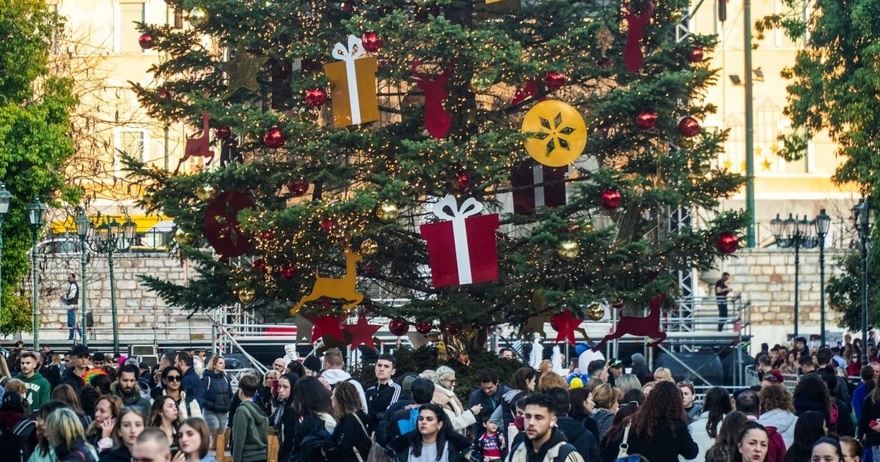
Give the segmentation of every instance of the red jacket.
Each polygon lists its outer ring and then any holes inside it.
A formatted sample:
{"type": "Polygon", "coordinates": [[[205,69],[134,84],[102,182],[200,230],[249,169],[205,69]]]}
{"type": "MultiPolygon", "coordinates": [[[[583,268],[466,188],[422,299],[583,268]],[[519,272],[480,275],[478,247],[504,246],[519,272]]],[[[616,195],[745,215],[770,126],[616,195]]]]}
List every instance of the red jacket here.
{"type": "Polygon", "coordinates": [[[778,433],[776,427],[772,426],[766,426],[765,429],[767,430],[769,442],[768,443],[768,453],[765,462],[783,462],[786,454],[786,446],[781,434],[778,433]]]}

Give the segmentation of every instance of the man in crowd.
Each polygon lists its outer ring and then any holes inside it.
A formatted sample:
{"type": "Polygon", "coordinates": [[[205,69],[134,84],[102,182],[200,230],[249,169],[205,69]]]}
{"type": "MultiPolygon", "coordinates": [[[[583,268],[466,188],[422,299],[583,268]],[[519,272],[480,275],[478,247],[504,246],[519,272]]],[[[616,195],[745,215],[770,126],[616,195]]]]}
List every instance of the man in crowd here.
{"type": "Polygon", "coordinates": [[[507,360],[511,360],[515,359],[513,351],[509,348],[504,347],[506,348],[501,348],[499,351],[499,358],[507,360]]]}
{"type": "Polygon", "coordinates": [[[615,386],[615,380],[622,375],[623,371],[623,362],[618,359],[612,359],[608,364],[608,382],[612,387],[615,386]]]}
{"type": "Polygon", "coordinates": [[[92,366],[96,368],[103,368],[106,364],[106,357],[104,353],[100,352],[93,353],[91,358],[92,362],[92,366]]]}
{"type": "Polygon", "coordinates": [[[241,402],[235,411],[233,418],[232,433],[232,462],[262,462],[267,460],[268,448],[268,419],[260,407],[253,401],[259,384],[257,378],[251,375],[246,375],[240,379],[238,389],[238,396],[241,402]]]}
{"type": "Polygon", "coordinates": [[[506,386],[499,383],[499,378],[496,370],[492,368],[487,368],[480,371],[478,378],[481,387],[472,392],[469,399],[469,408],[478,405],[482,405],[482,410],[476,419],[478,423],[473,428],[475,434],[479,432],[479,425],[490,417],[496,408],[503,404],[503,395],[511,390],[506,386]]]}
{"type": "Polygon", "coordinates": [[[647,367],[645,357],[640,353],[636,353],[631,356],[632,366],[631,373],[637,377],[643,385],[644,384],[653,380],[653,375],[649,368],[647,367]]]}
{"type": "Polygon", "coordinates": [[[27,389],[25,399],[30,405],[30,409],[36,410],[44,404],[50,401],[50,395],[51,387],[47,379],[43,377],[37,369],[39,365],[37,354],[31,351],[25,351],[21,353],[20,362],[21,372],[13,377],[23,381],[27,389]]]}
{"type": "Polygon", "coordinates": [[[133,449],[131,458],[132,462],[171,462],[170,443],[167,436],[163,430],[157,427],[149,427],[144,429],[137,438],[133,449]]]}
{"type": "Polygon", "coordinates": [[[283,358],[276,358],[273,363],[272,368],[279,373],[279,376],[285,374],[287,371],[287,361],[283,358]]]}
{"type": "Polygon", "coordinates": [[[374,431],[377,427],[379,422],[385,418],[385,413],[389,407],[393,404],[400,398],[401,390],[401,386],[393,381],[392,377],[396,372],[396,360],[393,355],[388,354],[384,354],[379,356],[375,364],[374,373],[377,380],[377,384],[368,388],[365,392],[365,396],[368,407],[369,422],[368,427],[374,431]]]}
{"type": "Polygon", "coordinates": [[[186,398],[189,403],[194,400],[201,406],[203,406],[206,391],[198,375],[193,367],[193,358],[189,353],[182,351],[176,355],[176,365],[183,373],[181,387],[182,391],[186,394],[186,398]]]}
{"type": "Polygon", "coordinates": [[[537,393],[524,399],[525,410],[523,416],[526,439],[512,448],[508,462],[531,462],[535,461],[548,462],[583,462],[583,459],[574,446],[566,442],[564,435],[557,427],[556,403],[554,399],[545,394],[537,393]]]}
{"type": "Polygon", "coordinates": [[[68,353],[70,360],[61,378],[60,384],[67,384],[73,387],[75,392],[79,394],[84,385],[82,378],[89,368],[91,362],[88,348],[80,344],[73,346],[68,353]]]}
{"type": "Polygon", "coordinates": [[[561,431],[568,442],[577,449],[578,453],[583,457],[586,462],[601,462],[601,458],[599,453],[598,442],[592,432],[586,429],[583,423],[568,416],[571,405],[571,403],[567,389],[556,387],[547,391],[546,394],[555,400],[555,413],[557,417],[556,427],[561,431]]]}
{"type": "Polygon", "coordinates": [[[724,272],[719,280],[715,282],[714,292],[717,298],[717,305],[719,312],[719,319],[718,330],[720,333],[723,329],[724,325],[727,321],[728,313],[728,294],[733,290],[726,285],[730,278],[730,273],[724,272]]]}
{"type": "Polygon", "coordinates": [[[149,396],[149,393],[152,387],[150,373],[150,367],[148,363],[144,362],[140,362],[138,365],[138,384],[141,390],[142,394],[145,394],[145,396],[149,396]]]}
{"type": "MultiPolygon", "coordinates": [[[[820,370],[829,366],[836,368],[837,367],[832,350],[826,347],[818,349],[816,357],[818,363],[818,367],[820,370]]],[[[841,377],[837,376],[837,385],[836,390],[829,390],[833,395],[838,397],[845,402],[849,402],[851,398],[846,382],[846,380],[841,377]]]]}
{"type": "Polygon", "coordinates": [[[324,354],[324,369],[321,375],[332,386],[341,381],[347,381],[354,385],[357,389],[362,402],[363,410],[368,413],[368,406],[363,387],[358,381],[352,379],[351,375],[343,370],[344,364],[344,360],[341,351],[337,348],[330,348],[324,354]]]}
{"type": "Polygon", "coordinates": [[[125,364],[119,371],[117,381],[111,384],[111,394],[118,396],[126,407],[138,407],[146,416],[150,411],[150,401],[142,397],[140,388],[137,381],[138,371],[136,367],[131,365],[125,364]]]}
{"type": "Polygon", "coordinates": [[[815,365],[811,356],[807,354],[808,355],[803,355],[799,357],[798,362],[800,369],[800,374],[805,374],[815,372],[815,365]]]}
{"type": "Polygon", "coordinates": [[[587,372],[590,381],[599,380],[603,383],[607,383],[609,375],[607,366],[605,361],[600,359],[592,361],[588,364],[587,372]]]}
{"type": "Polygon", "coordinates": [[[76,277],[74,273],[69,273],[68,278],[68,288],[66,293],[61,296],[61,304],[66,307],[67,315],[67,326],[69,330],[69,336],[68,340],[75,340],[76,338],[75,333],[78,333],[82,338],[82,333],[77,323],[77,307],[79,294],[79,288],[76,281],[76,277]]]}

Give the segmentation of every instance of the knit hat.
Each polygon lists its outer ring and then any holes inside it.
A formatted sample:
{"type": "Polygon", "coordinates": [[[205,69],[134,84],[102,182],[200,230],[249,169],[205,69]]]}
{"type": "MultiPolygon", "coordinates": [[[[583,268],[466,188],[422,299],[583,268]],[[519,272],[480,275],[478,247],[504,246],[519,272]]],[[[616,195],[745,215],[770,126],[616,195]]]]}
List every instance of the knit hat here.
{"type": "Polygon", "coordinates": [[[313,355],[309,355],[304,359],[303,364],[304,367],[316,373],[321,371],[322,367],[321,361],[317,357],[313,355]]]}
{"type": "Polygon", "coordinates": [[[407,374],[402,381],[402,384],[401,384],[403,391],[409,392],[411,389],[412,384],[415,380],[419,378],[418,376],[411,374],[407,374]]]}
{"type": "Polygon", "coordinates": [[[632,363],[635,364],[645,364],[645,357],[640,353],[636,353],[631,356],[632,363]]]}

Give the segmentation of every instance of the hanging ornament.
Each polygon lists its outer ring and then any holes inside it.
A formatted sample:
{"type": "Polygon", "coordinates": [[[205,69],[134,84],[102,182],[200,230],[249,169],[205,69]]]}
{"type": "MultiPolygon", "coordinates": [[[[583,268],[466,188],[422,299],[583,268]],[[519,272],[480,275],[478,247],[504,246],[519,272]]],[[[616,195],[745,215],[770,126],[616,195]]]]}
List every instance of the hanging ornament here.
{"type": "Polygon", "coordinates": [[[363,301],[364,295],[357,291],[357,282],[359,278],[357,274],[357,262],[362,261],[362,256],[350,250],[346,244],[343,252],[345,259],[345,273],[340,277],[332,277],[322,276],[316,271],[314,275],[314,282],[310,293],[303,295],[295,306],[291,309],[291,313],[295,315],[305,303],[321,299],[321,304],[330,304],[330,299],[339,300],[346,302],[341,306],[343,310],[351,310],[363,301]]]}
{"type": "Polygon", "coordinates": [[[203,233],[209,244],[223,257],[237,257],[245,254],[253,248],[253,242],[250,235],[240,229],[238,215],[242,210],[255,208],[255,204],[249,195],[238,191],[227,191],[219,194],[205,209],[203,228],[203,233]]]}
{"type": "Polygon", "coordinates": [[[598,321],[605,317],[605,308],[601,304],[594,302],[587,306],[586,310],[586,314],[589,319],[594,321],[598,321]]]}
{"type": "Polygon", "coordinates": [[[290,280],[294,278],[297,270],[296,266],[288,263],[281,266],[279,270],[279,274],[283,280],[290,280]]]}
{"type": "Polygon", "coordinates": [[[462,334],[462,328],[461,324],[457,323],[448,323],[445,328],[446,334],[451,337],[456,337],[462,334]]]}
{"type": "Polygon", "coordinates": [[[308,105],[314,107],[319,107],[325,104],[327,100],[328,96],[326,90],[322,88],[317,87],[306,90],[305,98],[308,105]]]}
{"type": "Polygon", "coordinates": [[[238,290],[237,294],[240,302],[245,305],[249,304],[254,301],[256,293],[253,289],[249,288],[243,288],[238,290]]]}
{"type": "Polygon", "coordinates": [[[202,184],[196,188],[196,196],[202,201],[209,201],[215,196],[216,192],[215,188],[209,184],[202,184]]]}
{"type": "Polygon", "coordinates": [[[628,27],[626,41],[623,53],[624,61],[627,68],[631,73],[635,73],[641,68],[644,58],[640,43],[645,36],[645,28],[649,24],[653,10],[653,4],[651,0],[648,1],[644,11],[635,11],[632,4],[625,6],[626,13],[623,18],[628,22],[628,27]]]}
{"type": "Polygon", "coordinates": [[[257,75],[263,64],[267,61],[268,57],[256,57],[251,55],[243,43],[239,43],[233,53],[232,59],[227,62],[220,65],[221,69],[227,73],[227,95],[232,96],[241,89],[244,89],[254,93],[259,92],[259,83],[257,75]]]}
{"type": "Polygon", "coordinates": [[[470,85],[471,90],[475,93],[485,93],[489,91],[494,84],[497,77],[496,73],[485,71],[477,73],[471,78],[470,85]]]}
{"type": "Polygon", "coordinates": [[[378,244],[375,240],[367,238],[363,241],[360,246],[359,250],[361,255],[365,257],[371,257],[377,254],[378,250],[378,244]]]}
{"type": "Polygon", "coordinates": [[[640,129],[645,131],[653,129],[655,127],[657,120],[657,115],[654,111],[648,110],[643,110],[636,116],[635,123],[636,127],[640,129]]]}
{"type": "Polygon", "coordinates": [[[678,124],[678,128],[681,135],[688,138],[693,137],[699,134],[700,130],[700,125],[698,121],[692,117],[688,116],[681,119],[678,124]]]}
{"type": "Polygon", "coordinates": [[[394,335],[399,337],[404,335],[408,332],[409,328],[409,324],[407,320],[403,318],[399,317],[395,317],[389,321],[388,327],[390,332],[394,335]]]}
{"type": "Polygon", "coordinates": [[[528,159],[517,166],[510,181],[513,198],[514,213],[524,215],[534,215],[541,207],[554,208],[566,203],[565,177],[569,170],[568,166],[555,168],[537,164],[533,159],[528,159]]]}
{"type": "Polygon", "coordinates": [[[203,8],[199,7],[195,7],[188,12],[187,17],[187,21],[194,27],[198,27],[204,23],[207,17],[207,12],[203,8]]]}
{"type": "Polygon", "coordinates": [[[574,316],[570,310],[563,311],[565,312],[552,315],[550,319],[551,327],[557,331],[556,344],[564,340],[569,344],[574,345],[577,343],[573,331],[578,330],[583,320],[574,316]]]}
{"type": "Polygon", "coordinates": [[[267,265],[264,259],[257,259],[252,262],[251,267],[252,270],[257,271],[261,273],[265,273],[267,270],[267,265]]]}
{"type": "Polygon", "coordinates": [[[329,336],[341,341],[344,341],[344,336],[340,324],[348,317],[344,315],[338,316],[330,316],[332,315],[322,316],[304,315],[304,317],[313,323],[311,343],[313,343],[325,336],[329,336]]]}
{"type": "Polygon", "coordinates": [[[526,138],[525,147],[529,155],[541,164],[553,167],[560,167],[568,165],[580,156],[586,147],[587,137],[587,129],[583,118],[575,108],[561,101],[553,100],[547,100],[537,104],[526,113],[522,125],[522,131],[528,133],[536,133],[537,137],[526,138]]]}
{"type": "Polygon", "coordinates": [[[625,306],[625,302],[622,300],[617,299],[619,300],[612,301],[609,305],[613,308],[617,309],[621,309],[625,306]]]}
{"type": "Polygon", "coordinates": [[[275,149],[282,147],[286,141],[285,136],[281,129],[277,127],[272,127],[264,134],[263,138],[263,142],[266,146],[270,148],[275,149]]]}
{"type": "Polygon", "coordinates": [[[579,255],[580,250],[578,241],[572,240],[563,240],[558,244],[557,251],[558,256],[563,260],[567,261],[571,261],[576,259],[579,255]]]}
{"type": "Polygon", "coordinates": [[[415,328],[418,333],[425,335],[429,333],[433,330],[433,321],[421,321],[415,323],[415,328]]]}
{"type": "Polygon", "coordinates": [[[525,82],[523,87],[517,89],[511,102],[511,106],[515,106],[524,101],[536,96],[540,91],[539,86],[535,79],[530,79],[525,82]]]}
{"type": "Polygon", "coordinates": [[[704,51],[702,47],[695,47],[688,51],[687,58],[688,62],[693,63],[701,63],[704,58],[704,51]]]}
{"type": "Polygon", "coordinates": [[[622,195],[618,189],[609,188],[602,191],[600,195],[599,202],[600,206],[605,209],[610,211],[617,209],[621,205],[622,199],[622,195]]]}
{"type": "Polygon", "coordinates": [[[348,324],[344,326],[344,330],[351,335],[351,342],[350,347],[352,350],[356,349],[359,345],[363,345],[369,348],[375,349],[373,337],[382,326],[377,324],[375,325],[369,324],[365,316],[359,316],[357,323],[353,324],[348,324]]]}
{"type": "Polygon", "coordinates": [[[565,73],[552,71],[547,73],[544,77],[544,83],[548,90],[554,91],[558,90],[564,86],[566,82],[567,77],[565,73]]]}
{"type": "Polygon", "coordinates": [[[362,40],[354,35],[348,35],[348,47],[342,43],[336,43],[331,56],[340,61],[324,64],[325,73],[330,83],[332,107],[335,128],[339,128],[379,120],[378,100],[375,74],[377,70],[378,63],[376,57],[365,57],[362,40]]]}
{"type": "Polygon", "coordinates": [[[309,183],[306,179],[302,178],[292,179],[286,185],[289,192],[293,197],[299,197],[305,195],[307,192],[309,187],[309,183]]]}
{"type": "Polygon", "coordinates": [[[723,253],[727,254],[731,254],[735,252],[739,247],[739,240],[736,234],[732,232],[725,232],[718,235],[716,239],[715,246],[717,250],[723,253]]]}
{"type": "Polygon", "coordinates": [[[373,53],[377,52],[383,47],[384,43],[378,33],[374,31],[364,32],[362,39],[363,49],[368,52],[373,53]]]}
{"type": "Polygon", "coordinates": [[[232,135],[231,128],[229,127],[220,127],[215,130],[215,138],[224,141],[230,139],[232,135]]]}
{"type": "Polygon", "coordinates": [[[140,47],[145,50],[150,49],[154,46],[154,40],[152,34],[148,33],[144,33],[139,36],[138,42],[140,47]]]}
{"type": "Polygon", "coordinates": [[[411,66],[411,70],[416,80],[416,84],[424,93],[424,121],[425,127],[431,137],[439,139],[444,137],[449,133],[452,123],[452,117],[443,105],[449,94],[446,89],[453,67],[448,65],[442,73],[435,77],[416,71],[420,63],[417,59],[411,66]]]}
{"type": "Polygon", "coordinates": [[[454,189],[459,191],[463,191],[467,189],[471,186],[471,177],[469,173],[465,172],[461,172],[455,181],[454,185],[454,189]]]}
{"type": "Polygon", "coordinates": [[[338,224],[338,221],[334,218],[329,218],[321,219],[320,226],[321,229],[326,232],[330,232],[334,230],[338,224]]]}
{"type": "Polygon", "coordinates": [[[164,100],[170,99],[170,93],[166,88],[162,87],[161,87],[156,90],[156,95],[159,99],[164,100]]]}
{"type": "Polygon", "coordinates": [[[399,215],[399,210],[396,204],[392,202],[388,201],[384,201],[378,205],[376,212],[376,216],[381,222],[385,223],[389,223],[397,219],[399,215]]]}
{"type": "Polygon", "coordinates": [[[182,229],[178,229],[175,233],[174,238],[175,242],[179,245],[188,246],[193,244],[194,240],[193,236],[191,233],[183,231],[182,229]]]}

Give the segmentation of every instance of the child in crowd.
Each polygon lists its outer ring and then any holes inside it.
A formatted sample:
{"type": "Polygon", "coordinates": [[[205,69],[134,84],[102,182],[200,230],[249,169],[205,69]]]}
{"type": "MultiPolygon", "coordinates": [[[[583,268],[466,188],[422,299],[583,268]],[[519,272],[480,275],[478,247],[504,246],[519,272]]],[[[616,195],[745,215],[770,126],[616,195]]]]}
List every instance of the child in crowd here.
{"type": "Polygon", "coordinates": [[[507,458],[507,445],[504,436],[498,431],[502,421],[493,420],[487,415],[483,420],[483,426],[485,430],[477,437],[474,443],[474,450],[472,453],[472,460],[475,462],[499,462],[507,458]]]}

